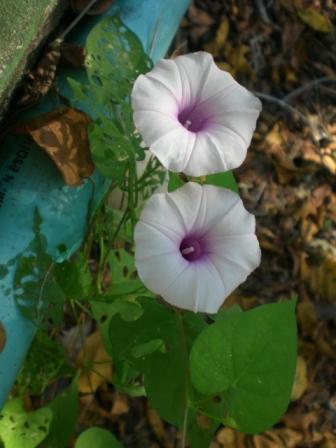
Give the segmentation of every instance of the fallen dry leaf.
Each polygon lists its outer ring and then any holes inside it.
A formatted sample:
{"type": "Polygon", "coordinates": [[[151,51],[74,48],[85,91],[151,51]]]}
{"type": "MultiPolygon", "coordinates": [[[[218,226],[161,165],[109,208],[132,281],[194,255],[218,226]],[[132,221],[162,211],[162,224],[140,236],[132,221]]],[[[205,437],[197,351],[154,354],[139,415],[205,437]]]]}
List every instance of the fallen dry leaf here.
{"type": "Polygon", "coordinates": [[[333,26],[328,17],[317,11],[312,7],[301,9],[298,10],[298,15],[302,21],[315,30],[320,32],[327,33],[331,33],[333,30],[333,26]]]}
{"type": "Polygon", "coordinates": [[[150,408],[149,407],[147,414],[149,423],[152,428],[154,433],[159,440],[167,443],[164,443],[164,446],[168,448],[167,441],[167,435],[164,423],[163,422],[158,414],[154,409],[150,408]]]}
{"type": "Polygon", "coordinates": [[[219,443],[221,447],[231,448],[235,448],[236,446],[236,433],[233,429],[229,428],[222,428],[217,434],[216,439],[218,443],[219,443]]]}
{"type": "Polygon", "coordinates": [[[303,394],[306,390],[308,386],[307,366],[305,361],[303,357],[298,355],[295,377],[291,395],[291,400],[294,401],[298,400],[303,394]]]}
{"type": "Polygon", "coordinates": [[[78,384],[78,388],[79,392],[86,394],[95,392],[99,386],[112,379],[112,362],[111,358],[106,351],[101,336],[100,331],[97,330],[87,337],[76,361],[77,366],[81,369],[81,373],[78,384]]]}
{"type": "Polygon", "coordinates": [[[336,252],[335,245],[323,240],[315,238],[310,244],[307,250],[311,251],[309,256],[307,253],[302,253],[301,258],[301,263],[300,268],[301,278],[307,285],[311,291],[319,296],[323,299],[332,302],[336,302],[336,252]]]}
{"type": "Polygon", "coordinates": [[[302,291],[301,291],[299,304],[298,302],[297,307],[297,311],[298,321],[300,328],[301,333],[305,336],[309,336],[313,339],[318,324],[318,320],[316,314],[315,307],[312,301],[309,299],[307,294],[302,294],[302,291]]]}
{"type": "Polygon", "coordinates": [[[94,165],[91,158],[89,147],[89,142],[87,132],[87,127],[91,121],[89,117],[84,113],[72,108],[56,109],[48,113],[32,119],[31,121],[16,128],[16,133],[28,133],[40,147],[42,147],[51,158],[61,173],[67,185],[76,186],[82,184],[84,178],[90,177],[94,170],[94,165]]]}
{"type": "Polygon", "coordinates": [[[270,430],[261,435],[257,435],[253,437],[254,448],[298,448],[302,442],[303,439],[302,434],[289,428],[279,428],[270,430]]]}
{"type": "Polygon", "coordinates": [[[204,49],[209,52],[215,57],[219,57],[223,52],[224,46],[230,30],[229,20],[225,17],[226,18],[223,18],[219,27],[216,33],[215,39],[206,44],[205,43],[204,49]]]}
{"type": "Polygon", "coordinates": [[[299,169],[294,163],[293,160],[298,154],[297,146],[288,145],[290,136],[288,130],[283,126],[277,123],[265,137],[265,146],[272,157],[274,161],[274,166],[278,176],[280,183],[287,184],[291,178],[292,179],[299,169]]]}
{"type": "Polygon", "coordinates": [[[114,395],[113,404],[111,411],[111,415],[115,417],[118,416],[125,414],[129,411],[129,398],[124,395],[120,393],[116,392],[114,395]]]}

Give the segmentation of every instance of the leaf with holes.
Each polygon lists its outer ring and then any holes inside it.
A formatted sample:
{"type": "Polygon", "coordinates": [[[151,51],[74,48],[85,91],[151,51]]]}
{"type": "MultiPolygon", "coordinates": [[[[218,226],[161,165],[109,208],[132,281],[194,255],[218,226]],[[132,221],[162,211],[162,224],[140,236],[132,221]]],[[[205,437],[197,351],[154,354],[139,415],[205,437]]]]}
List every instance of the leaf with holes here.
{"type": "Polygon", "coordinates": [[[137,36],[126,27],[122,23],[117,17],[107,17],[98,23],[89,34],[86,45],[86,68],[88,77],[81,84],[74,80],[68,80],[74,94],[75,104],[88,112],[95,121],[89,128],[90,147],[93,159],[98,170],[106,177],[112,179],[120,184],[124,182],[129,164],[129,160],[143,160],[145,156],[144,150],[141,145],[141,138],[135,131],[129,98],[134,80],[139,74],[150,70],[151,64],[137,36]]]}
{"type": "Polygon", "coordinates": [[[47,407],[39,409],[33,412],[26,412],[23,407],[22,400],[19,398],[7,402],[1,412],[0,427],[0,436],[6,448],[36,448],[47,436],[52,418],[52,411],[47,407]]]}
{"type": "Polygon", "coordinates": [[[110,297],[116,297],[120,296],[146,292],[146,290],[138,277],[134,262],[134,255],[121,248],[110,252],[108,259],[108,262],[110,269],[111,284],[108,295],[110,297]]]}
{"type": "Polygon", "coordinates": [[[101,99],[103,103],[114,101],[117,102],[129,95],[131,86],[139,74],[149,71],[152,65],[145,53],[141,43],[135,34],[130,31],[115,15],[102,20],[93,28],[88,37],[86,44],[86,67],[90,82],[100,88],[99,90],[101,99]]]}
{"type": "Polygon", "coordinates": [[[20,394],[28,393],[34,395],[42,394],[50,383],[63,376],[72,374],[72,369],[67,366],[65,359],[65,351],[63,346],[49,337],[44,331],[38,331],[21,368],[20,372],[17,379],[17,383],[20,394]]]}
{"type": "Polygon", "coordinates": [[[62,289],[67,299],[83,299],[89,296],[92,288],[92,279],[87,260],[83,253],[79,253],[70,260],[67,260],[61,263],[56,263],[54,269],[55,279],[62,289]]]}

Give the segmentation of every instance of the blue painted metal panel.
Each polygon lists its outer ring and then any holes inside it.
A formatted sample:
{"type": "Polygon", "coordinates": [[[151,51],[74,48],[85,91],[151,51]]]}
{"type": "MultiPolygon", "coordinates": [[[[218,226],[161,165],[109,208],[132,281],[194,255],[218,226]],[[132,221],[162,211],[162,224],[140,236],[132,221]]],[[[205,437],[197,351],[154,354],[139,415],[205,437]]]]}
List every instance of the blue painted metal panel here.
{"type": "MultiPolygon", "coordinates": [[[[14,303],[12,286],[15,270],[15,264],[8,263],[22,252],[33,238],[32,228],[34,208],[37,206],[43,219],[42,232],[48,239],[48,251],[56,260],[59,256],[57,250],[58,244],[65,243],[69,256],[81,246],[86,227],[88,206],[92,195],[92,182],[88,181],[78,188],[65,186],[60,175],[48,157],[30,140],[25,137],[8,136],[0,148],[0,265],[9,265],[7,274],[0,273],[0,321],[6,330],[7,340],[4,350],[0,355],[0,407],[6,398],[34,336],[35,328],[31,323],[23,318],[14,303]]],[[[137,34],[146,50],[155,61],[164,56],[174,35],[188,4],[188,0],[120,0],[104,15],[113,15],[117,9],[124,23],[137,34]]],[[[71,36],[71,40],[83,44],[89,31],[103,16],[85,19],[71,36]]],[[[95,186],[94,201],[97,205],[109,187],[109,182],[96,172],[93,176],[95,186]]],[[[48,97],[31,112],[36,115],[42,112],[53,108],[53,101],[48,97]]],[[[62,93],[67,96],[71,96],[71,92],[67,89],[60,78],[62,93]]],[[[70,76],[79,77],[78,72],[72,71],[70,76]]]]}

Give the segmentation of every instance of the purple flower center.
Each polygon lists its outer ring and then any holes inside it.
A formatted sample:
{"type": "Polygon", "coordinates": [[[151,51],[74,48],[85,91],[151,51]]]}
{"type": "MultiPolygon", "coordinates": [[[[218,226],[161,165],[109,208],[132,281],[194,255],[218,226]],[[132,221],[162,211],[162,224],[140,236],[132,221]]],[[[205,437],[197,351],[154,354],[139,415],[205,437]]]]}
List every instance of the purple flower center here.
{"type": "Polygon", "coordinates": [[[191,262],[197,260],[203,256],[204,252],[201,243],[199,239],[191,236],[192,237],[187,237],[183,239],[180,245],[179,249],[182,255],[186,260],[191,262]]]}
{"type": "Polygon", "coordinates": [[[183,108],[178,114],[178,120],[184,127],[190,131],[195,133],[204,130],[206,127],[208,119],[210,118],[209,115],[211,115],[207,109],[203,103],[203,105],[196,103],[196,104],[183,108]]]}

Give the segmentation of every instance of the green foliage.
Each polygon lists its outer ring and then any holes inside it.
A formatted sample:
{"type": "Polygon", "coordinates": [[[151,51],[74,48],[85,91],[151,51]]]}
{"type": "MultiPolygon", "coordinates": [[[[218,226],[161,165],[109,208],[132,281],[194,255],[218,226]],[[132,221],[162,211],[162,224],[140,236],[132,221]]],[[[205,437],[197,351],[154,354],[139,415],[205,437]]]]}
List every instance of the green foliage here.
{"type": "Polygon", "coordinates": [[[32,412],[26,412],[23,407],[22,400],[19,398],[7,402],[0,415],[0,436],[4,444],[5,448],[36,448],[47,436],[52,418],[52,412],[49,408],[45,407],[32,412]]]}
{"type": "Polygon", "coordinates": [[[67,446],[68,440],[75,429],[78,411],[78,390],[77,392],[78,375],[77,375],[68,390],[60,394],[51,402],[48,405],[52,412],[53,416],[50,426],[49,433],[47,437],[41,446],[41,448],[63,448],[67,446]]]}
{"type": "Polygon", "coordinates": [[[295,300],[275,304],[265,305],[247,312],[235,312],[227,314],[223,313],[216,323],[212,324],[203,331],[194,344],[190,358],[190,368],[192,383],[203,395],[218,395],[225,402],[226,412],[222,420],[228,425],[247,433],[257,433],[263,431],[278,421],[288,406],[296,367],[296,343],[295,300]]]}
{"type": "Polygon", "coordinates": [[[95,123],[90,125],[89,130],[89,135],[90,147],[95,165],[106,178],[111,178],[115,182],[122,184],[127,172],[127,170],[129,155],[133,153],[133,146],[129,140],[119,128],[111,121],[107,122],[107,120],[103,118],[99,118],[95,123]]]}
{"type": "Polygon", "coordinates": [[[145,387],[152,404],[164,418],[174,424],[181,424],[186,406],[184,364],[183,352],[180,348],[180,341],[178,337],[177,324],[175,313],[151,298],[138,298],[137,302],[141,305],[143,312],[138,319],[127,322],[119,315],[114,316],[110,323],[110,339],[108,349],[116,362],[125,362],[135,369],[145,374],[145,387]],[[137,356],[142,351],[142,356],[137,356]],[[159,388],[160,394],[156,393],[159,388]]]}
{"type": "Polygon", "coordinates": [[[74,299],[72,300],[82,299],[88,297],[92,289],[92,279],[87,260],[83,253],[81,252],[70,260],[65,261],[54,265],[54,272],[55,280],[62,290],[67,299],[74,299]]]}
{"type": "Polygon", "coordinates": [[[204,182],[202,182],[202,183],[223,187],[229,189],[234,192],[238,194],[238,186],[232,171],[228,171],[226,172],[207,175],[204,182]]]}
{"type": "Polygon", "coordinates": [[[194,394],[189,381],[188,366],[189,352],[194,340],[206,326],[201,316],[188,312],[182,313],[169,308],[159,303],[156,299],[145,297],[138,297],[137,301],[144,311],[137,318],[130,321],[120,314],[114,315],[110,321],[109,332],[110,337],[107,343],[107,347],[114,360],[114,364],[117,370],[126,365],[144,376],[144,384],[147,395],[151,404],[166,421],[183,428],[186,413],[189,414],[188,421],[188,438],[198,441],[198,447],[207,447],[217,424],[210,424],[210,428],[202,428],[197,422],[198,413],[189,408],[190,397],[194,394]]]}
{"type": "Polygon", "coordinates": [[[136,162],[144,160],[145,154],[140,135],[135,131],[132,115],[130,96],[133,83],[139,75],[151,69],[152,65],[139,40],[117,17],[107,17],[98,23],[89,34],[86,44],[86,64],[87,77],[82,84],[74,80],[68,80],[75,97],[74,104],[88,112],[93,120],[89,127],[89,137],[91,154],[96,167],[105,177],[113,180],[113,187],[118,186],[122,192],[127,193],[126,214],[126,220],[131,219],[134,226],[139,198],[145,199],[163,182],[165,173],[160,163],[155,159],[150,159],[141,177],[137,180],[138,172],[136,162]]]}
{"type": "Polygon", "coordinates": [[[78,438],[76,443],[75,448],[117,448],[122,448],[122,446],[116,438],[112,433],[104,429],[97,427],[93,427],[84,431],[78,438]]]}
{"type": "Polygon", "coordinates": [[[142,195],[142,199],[145,200],[149,198],[157,189],[161,185],[163,184],[166,178],[167,174],[166,170],[162,166],[158,159],[155,156],[151,156],[144,170],[143,174],[139,178],[137,184],[137,188],[142,195]]]}
{"type": "Polygon", "coordinates": [[[124,249],[120,248],[110,252],[107,258],[108,264],[110,268],[110,275],[112,283],[109,289],[108,296],[110,298],[133,294],[146,291],[141,281],[137,275],[137,273],[134,262],[134,254],[130,253],[124,249]]]}
{"type": "Polygon", "coordinates": [[[171,192],[182,186],[184,183],[184,182],[178,173],[170,172],[169,173],[169,178],[168,187],[168,191],[171,192]]]}
{"type": "Polygon", "coordinates": [[[133,33],[116,17],[107,17],[98,23],[89,34],[86,45],[87,56],[86,61],[87,72],[92,85],[98,86],[97,91],[101,92],[101,101],[106,101],[105,93],[101,87],[102,85],[109,89],[109,95],[110,101],[118,102],[130,93],[130,88],[139,74],[149,71],[152,66],[150,61],[144,51],[141,43],[134,33],[133,33]]]}
{"type": "Polygon", "coordinates": [[[98,23],[89,34],[86,44],[86,58],[85,62],[88,79],[88,85],[83,85],[73,80],[69,80],[70,85],[77,100],[85,109],[89,110],[94,121],[89,128],[90,147],[93,159],[97,168],[105,177],[113,179],[125,191],[133,190],[136,186],[133,180],[135,173],[134,160],[143,160],[145,156],[140,137],[135,131],[132,116],[132,112],[129,98],[133,83],[139,74],[146,72],[151,69],[152,65],[143,49],[142,45],[137,36],[121,23],[118,17],[107,17],[98,23]],[[128,176],[131,181],[131,185],[126,181],[128,176]]]}
{"type": "Polygon", "coordinates": [[[18,376],[17,382],[20,393],[29,392],[34,395],[41,394],[52,380],[53,381],[62,375],[71,373],[70,369],[65,362],[65,355],[63,347],[51,339],[42,331],[38,331],[18,376]]]}
{"type": "Polygon", "coordinates": [[[21,398],[11,400],[6,403],[0,415],[0,437],[4,444],[5,448],[65,448],[69,439],[75,428],[77,418],[78,408],[77,375],[68,390],[62,393],[50,402],[47,406],[32,412],[27,412],[24,410],[21,398]]]}

